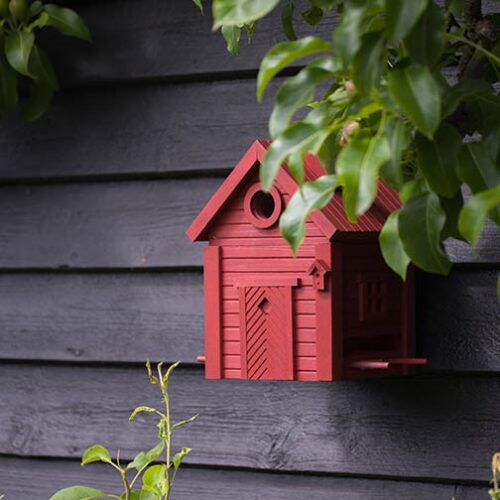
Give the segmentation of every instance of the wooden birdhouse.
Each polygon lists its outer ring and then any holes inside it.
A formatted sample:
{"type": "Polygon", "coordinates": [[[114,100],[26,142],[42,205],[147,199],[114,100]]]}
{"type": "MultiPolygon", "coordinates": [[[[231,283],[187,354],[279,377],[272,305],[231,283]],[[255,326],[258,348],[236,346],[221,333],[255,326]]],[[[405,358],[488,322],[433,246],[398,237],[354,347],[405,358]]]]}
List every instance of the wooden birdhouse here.
{"type": "MultiPolygon", "coordinates": [[[[325,381],[410,373],[414,364],[423,364],[425,360],[415,358],[413,269],[405,283],[386,265],[379,250],[378,235],[388,215],[399,207],[398,195],[381,181],[378,196],[372,208],[353,225],[348,222],[339,191],[324,209],[312,213],[306,224],[306,238],[295,257],[279,231],[278,220],[288,201],[299,186],[285,168],[280,169],[275,184],[267,194],[259,184],[259,168],[269,143],[256,141],[195,219],[186,233],[192,241],[209,241],[204,253],[205,320],[205,355],[200,357],[205,363],[206,377],[214,379],[249,379],[325,381]]],[[[306,179],[313,179],[326,173],[318,160],[311,156],[305,162],[306,179]]]]}

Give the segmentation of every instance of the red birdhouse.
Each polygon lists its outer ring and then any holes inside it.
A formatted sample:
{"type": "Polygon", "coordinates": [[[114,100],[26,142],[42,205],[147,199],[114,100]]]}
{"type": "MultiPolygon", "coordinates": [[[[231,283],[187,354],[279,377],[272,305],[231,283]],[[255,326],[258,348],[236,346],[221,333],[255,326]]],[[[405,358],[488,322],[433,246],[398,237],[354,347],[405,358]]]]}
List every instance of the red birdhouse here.
{"type": "MultiPolygon", "coordinates": [[[[386,265],[379,250],[378,235],[388,215],[399,207],[398,195],[383,183],[379,183],[379,194],[372,208],[353,225],[348,222],[339,191],[326,207],[311,214],[306,224],[306,238],[295,257],[279,231],[278,220],[288,201],[299,186],[285,168],[280,169],[275,183],[269,193],[264,192],[259,182],[259,168],[269,143],[256,141],[186,231],[192,241],[208,241],[204,256],[205,316],[205,356],[199,356],[205,363],[206,377],[214,379],[249,379],[325,381],[410,373],[413,365],[426,363],[415,357],[414,312],[414,286],[413,269],[405,283],[386,265]]],[[[313,179],[326,173],[317,158],[310,156],[305,161],[306,179],[313,179]]]]}

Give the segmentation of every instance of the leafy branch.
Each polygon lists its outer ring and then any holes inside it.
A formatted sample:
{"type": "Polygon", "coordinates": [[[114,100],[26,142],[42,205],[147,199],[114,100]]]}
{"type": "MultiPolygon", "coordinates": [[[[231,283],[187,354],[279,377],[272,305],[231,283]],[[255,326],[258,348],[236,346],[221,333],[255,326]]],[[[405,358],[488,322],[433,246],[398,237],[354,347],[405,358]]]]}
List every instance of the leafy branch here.
{"type": "MultiPolygon", "coordinates": [[[[293,0],[284,3],[281,19],[284,33],[288,40],[271,47],[261,62],[257,83],[257,96],[260,101],[268,85],[282,70],[292,65],[302,64],[299,73],[285,79],[278,89],[269,124],[272,142],[261,168],[261,180],[266,189],[271,186],[281,166],[286,165],[301,187],[290,201],[280,220],[281,232],[295,251],[304,239],[304,223],[310,212],[325,205],[337,189],[342,189],[345,210],[352,223],[370,209],[376,197],[380,178],[399,192],[402,205],[387,221],[380,236],[381,250],[388,265],[404,279],[410,262],[429,272],[447,274],[452,266],[442,247],[447,238],[466,240],[475,248],[487,218],[500,225],[500,100],[497,83],[500,75],[500,14],[483,15],[480,0],[448,1],[443,8],[433,0],[309,0],[309,8],[302,13],[301,20],[314,26],[335,10],[340,21],[329,37],[310,36],[297,39],[294,12],[299,4],[293,0]],[[305,181],[303,162],[307,154],[317,154],[325,169],[325,179],[305,181]],[[471,199],[464,204],[463,188],[473,193],[471,199]],[[455,76],[448,80],[443,76],[451,73],[455,76]]],[[[278,6],[278,0],[212,0],[214,29],[258,24],[259,20],[278,6]]]]}
{"type": "Polygon", "coordinates": [[[124,466],[120,463],[119,450],[114,462],[110,453],[104,446],[97,444],[87,449],[82,456],[82,465],[98,462],[107,464],[117,471],[120,476],[124,491],[118,495],[86,486],[74,486],[60,490],[52,496],[50,500],[87,500],[107,498],[112,498],[120,500],[170,500],[177,472],[184,458],[190,453],[191,449],[183,446],[177,453],[173,454],[172,447],[173,431],[196,420],[198,414],[173,424],[172,421],[170,396],[168,391],[171,375],[180,362],[170,365],[164,374],[163,369],[163,363],[158,363],[155,375],[148,360],[146,367],[150,383],[159,386],[164,404],[164,412],[149,406],[140,406],[134,409],[129,418],[129,422],[134,422],[138,415],[146,413],[157,416],[158,440],[157,445],[148,451],[137,454],[131,462],[124,466]],[[142,478],[142,487],[138,490],[137,483],[142,478]],[[163,463],[156,463],[160,458],[164,454],[163,463]]]}
{"type": "Polygon", "coordinates": [[[18,78],[26,78],[31,82],[29,97],[21,112],[22,118],[27,121],[32,121],[37,119],[45,113],[55,92],[59,90],[59,83],[53,67],[45,51],[36,44],[36,34],[38,30],[48,27],[52,27],[64,35],[90,41],[90,33],[85,23],[76,12],[68,8],[36,0],[28,5],[27,0],[0,0],[0,115],[4,115],[15,111],[18,104],[18,78]]]}

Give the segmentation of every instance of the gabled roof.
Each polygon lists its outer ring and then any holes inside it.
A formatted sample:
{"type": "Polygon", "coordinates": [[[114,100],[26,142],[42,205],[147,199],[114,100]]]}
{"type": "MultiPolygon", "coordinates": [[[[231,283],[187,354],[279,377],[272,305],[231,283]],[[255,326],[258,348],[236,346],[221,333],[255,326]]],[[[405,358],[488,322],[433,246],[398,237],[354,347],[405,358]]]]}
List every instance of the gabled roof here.
{"type": "MultiPolygon", "coordinates": [[[[341,195],[338,190],[327,206],[312,213],[310,217],[324,234],[327,238],[332,238],[336,232],[376,232],[380,231],[388,215],[400,206],[398,194],[379,179],[378,194],[376,200],[370,210],[360,217],[356,224],[351,224],[348,220],[343,207],[341,195]]],[[[256,140],[195,219],[186,232],[189,238],[193,241],[208,240],[207,231],[218,216],[222,213],[230,199],[232,194],[236,192],[255,171],[262,162],[267,149],[270,145],[270,141],[256,140]]],[[[305,176],[307,180],[312,180],[326,173],[318,158],[309,154],[304,162],[305,176]]],[[[279,178],[280,184],[291,194],[296,191],[298,185],[286,168],[280,170],[279,178]]]]}

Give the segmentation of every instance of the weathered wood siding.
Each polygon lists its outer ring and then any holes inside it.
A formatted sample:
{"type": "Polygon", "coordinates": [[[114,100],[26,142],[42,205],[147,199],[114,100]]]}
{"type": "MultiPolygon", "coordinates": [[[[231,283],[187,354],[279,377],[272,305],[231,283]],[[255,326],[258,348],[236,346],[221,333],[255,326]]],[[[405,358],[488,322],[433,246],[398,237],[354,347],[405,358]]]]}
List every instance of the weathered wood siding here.
{"type": "Polygon", "coordinates": [[[83,469],[77,463],[82,450],[96,441],[120,450],[125,459],[154,442],[154,431],[145,417],[130,425],[126,418],[134,405],[157,401],[144,375],[143,360],[184,361],[173,382],[174,406],[179,417],[201,411],[200,421],[180,433],[178,443],[194,448],[180,477],[175,499],[381,499],[472,500],[486,495],[491,453],[500,449],[500,315],[495,296],[495,283],[500,261],[499,236],[491,228],[474,256],[459,243],[449,246],[456,264],[449,278],[418,274],[418,353],[431,361],[415,378],[310,384],[274,382],[206,381],[194,358],[203,351],[202,246],[191,244],[183,231],[255,138],[266,137],[266,121],[272,100],[272,88],[262,106],[255,102],[255,75],[258,62],[268,44],[280,38],[277,15],[261,24],[250,47],[244,44],[239,59],[226,55],[221,37],[210,33],[210,16],[201,17],[189,0],[95,0],[76,3],[93,30],[94,45],[48,36],[47,43],[56,53],[65,88],[46,117],[36,124],[3,123],[0,154],[0,488],[9,500],[43,500],[60,487],[79,482],[112,487],[115,478],[97,464],[83,469]]]}

